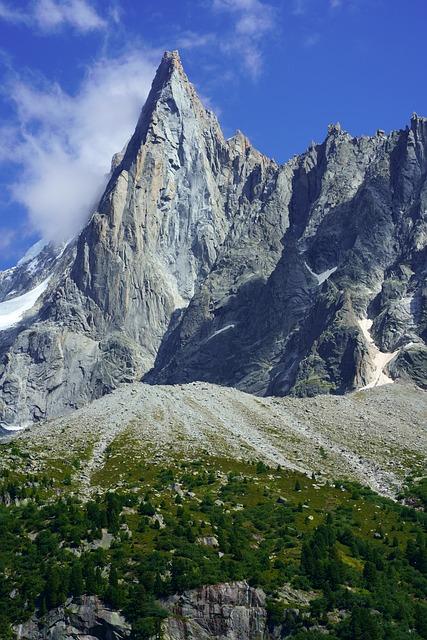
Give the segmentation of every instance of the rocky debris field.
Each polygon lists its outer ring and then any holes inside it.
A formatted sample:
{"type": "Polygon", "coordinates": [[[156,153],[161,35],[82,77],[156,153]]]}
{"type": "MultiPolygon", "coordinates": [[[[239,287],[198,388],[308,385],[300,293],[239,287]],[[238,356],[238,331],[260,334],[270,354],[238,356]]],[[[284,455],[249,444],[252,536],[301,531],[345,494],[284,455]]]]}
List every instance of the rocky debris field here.
{"type": "Polygon", "coordinates": [[[194,383],[186,385],[166,386],[130,384],[67,416],[36,425],[14,436],[24,445],[28,455],[27,470],[42,470],[47,460],[69,461],[75,457],[80,460],[75,478],[81,494],[87,497],[96,487],[96,479],[102,472],[113,446],[119,441],[125,461],[124,469],[114,468],[118,478],[126,470],[126,461],[158,462],[176,459],[192,459],[205,455],[244,460],[255,459],[328,479],[347,478],[355,480],[384,495],[394,495],[408,474],[421,475],[425,464],[427,449],[427,394],[414,386],[396,384],[360,391],[344,396],[324,396],[313,398],[261,398],[232,389],[204,383],[194,383]]]}

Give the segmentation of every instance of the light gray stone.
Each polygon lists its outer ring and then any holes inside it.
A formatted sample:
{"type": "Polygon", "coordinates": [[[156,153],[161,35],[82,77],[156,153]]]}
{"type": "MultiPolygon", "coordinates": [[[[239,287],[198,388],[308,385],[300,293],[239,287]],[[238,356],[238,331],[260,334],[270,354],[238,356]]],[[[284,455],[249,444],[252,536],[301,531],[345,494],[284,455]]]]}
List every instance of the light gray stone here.
{"type": "Polygon", "coordinates": [[[163,640],[205,640],[216,638],[223,640],[261,640],[270,636],[266,627],[267,615],[265,607],[265,594],[262,590],[250,587],[245,581],[202,587],[171,598],[164,604],[172,615],[163,623],[162,634],[163,640]]]}
{"type": "Polygon", "coordinates": [[[131,627],[119,612],[108,609],[96,596],[83,596],[79,602],[68,601],[65,606],[49,611],[44,618],[40,620],[35,617],[29,621],[16,627],[15,631],[17,640],[93,640],[124,640],[130,636],[131,627]]]}

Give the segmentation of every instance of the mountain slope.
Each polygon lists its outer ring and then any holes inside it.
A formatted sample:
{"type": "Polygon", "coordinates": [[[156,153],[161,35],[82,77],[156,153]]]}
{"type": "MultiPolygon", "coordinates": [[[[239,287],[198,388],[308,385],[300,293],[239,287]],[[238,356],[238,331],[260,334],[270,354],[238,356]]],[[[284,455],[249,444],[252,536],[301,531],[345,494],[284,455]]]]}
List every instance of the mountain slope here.
{"type": "MultiPolygon", "coordinates": [[[[375,350],[369,346],[371,339],[363,330],[365,319],[374,316],[372,337],[383,351],[392,352],[395,359],[390,369],[396,377],[409,375],[424,387],[426,364],[425,334],[426,240],[426,164],[427,120],[414,117],[409,130],[367,138],[356,139],[332,126],[325,144],[314,147],[278,172],[288,173],[286,187],[291,197],[284,201],[287,223],[284,234],[279,236],[283,249],[272,272],[258,279],[250,261],[248,265],[241,259],[242,241],[232,242],[196,294],[159,364],[160,372],[155,373],[154,380],[179,382],[200,379],[233,385],[261,394],[344,392],[370,383],[376,374],[375,350]]],[[[252,239],[257,232],[250,225],[246,236],[252,239]]],[[[269,222],[266,215],[258,224],[265,228],[269,222]]],[[[260,249],[257,237],[254,244],[260,249]]]]}
{"type": "Polygon", "coordinates": [[[129,384],[66,417],[44,422],[0,443],[0,511],[2,524],[0,614],[0,631],[5,637],[32,640],[51,638],[166,638],[177,640],[279,638],[294,632],[328,633],[343,640],[348,638],[357,614],[360,629],[370,616],[384,628],[384,637],[423,638],[425,599],[423,576],[426,482],[417,482],[426,460],[426,393],[412,386],[388,385],[339,397],[297,398],[261,398],[204,383],[172,387],[129,384]],[[391,500],[368,489],[366,484],[392,495],[399,488],[399,499],[391,500]]]}
{"type": "Polygon", "coordinates": [[[171,383],[204,380],[264,395],[338,393],[399,378],[410,379],[423,388],[426,384],[426,304],[427,120],[414,115],[406,130],[355,139],[333,124],[325,141],[281,166],[256,151],[241,132],[225,141],[215,116],[204,108],[184,73],[177,52],[164,55],[135,131],[124,153],[114,157],[112,176],[98,207],[83,231],[46,272],[46,290],[13,326],[0,331],[0,424],[20,425],[71,411],[125,383],[144,379],[151,383],[171,383]]]}
{"type": "Polygon", "coordinates": [[[77,492],[86,497],[100,486],[116,486],[143,463],[169,464],[178,460],[192,460],[207,456],[212,460],[225,457],[231,460],[262,460],[273,467],[278,466],[308,474],[316,473],[326,479],[345,478],[358,481],[385,495],[393,495],[409,473],[423,474],[427,453],[425,431],[427,419],[427,396],[423,391],[408,385],[384,386],[339,397],[326,396],[315,398],[261,398],[238,391],[204,383],[173,386],[127,385],[71,414],[33,427],[14,437],[14,442],[23,444],[32,461],[27,471],[37,472],[55,465],[52,461],[80,459],[81,464],[74,478],[77,492]]]}

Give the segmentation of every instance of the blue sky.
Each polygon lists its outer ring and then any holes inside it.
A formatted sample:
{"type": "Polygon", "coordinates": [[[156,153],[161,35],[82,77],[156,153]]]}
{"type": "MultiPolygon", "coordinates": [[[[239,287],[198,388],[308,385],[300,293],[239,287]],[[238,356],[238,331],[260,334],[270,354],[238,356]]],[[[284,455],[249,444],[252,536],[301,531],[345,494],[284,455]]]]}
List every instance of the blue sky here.
{"type": "Polygon", "coordinates": [[[378,127],[387,130],[405,127],[413,111],[427,116],[427,98],[425,38],[427,23],[427,2],[419,0],[110,0],[0,0],[0,270],[11,265],[41,234],[53,239],[72,234],[93,209],[105,182],[112,153],[121,149],[131,133],[163,50],[179,48],[185,69],[206,102],[217,112],[226,137],[241,128],[261,151],[282,162],[306,149],[311,140],[323,141],[328,123],[338,121],[354,135],[373,134],[378,127]]]}

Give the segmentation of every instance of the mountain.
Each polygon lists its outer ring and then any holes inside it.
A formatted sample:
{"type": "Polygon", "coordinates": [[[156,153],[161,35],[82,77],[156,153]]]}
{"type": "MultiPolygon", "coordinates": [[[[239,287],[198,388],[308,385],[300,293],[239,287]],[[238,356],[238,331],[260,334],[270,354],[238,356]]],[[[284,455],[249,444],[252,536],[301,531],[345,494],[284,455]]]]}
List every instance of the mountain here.
{"type": "Polygon", "coordinates": [[[405,379],[425,389],[427,385],[427,179],[427,119],[414,115],[405,130],[355,138],[332,124],[325,140],[281,166],[256,150],[241,132],[226,141],[214,114],[205,109],[184,73],[177,51],[164,55],[134,133],[124,152],[114,156],[110,180],[97,208],[78,238],[59,252],[46,248],[27,283],[27,268],[14,270],[16,286],[3,288],[8,276],[0,275],[0,317],[7,317],[0,329],[0,423],[12,427],[69,412],[123,384],[143,380],[152,384],[205,381],[234,387],[260,395],[296,395],[335,394],[405,379]],[[9,318],[14,291],[29,298],[17,302],[21,313],[9,318]]]}

